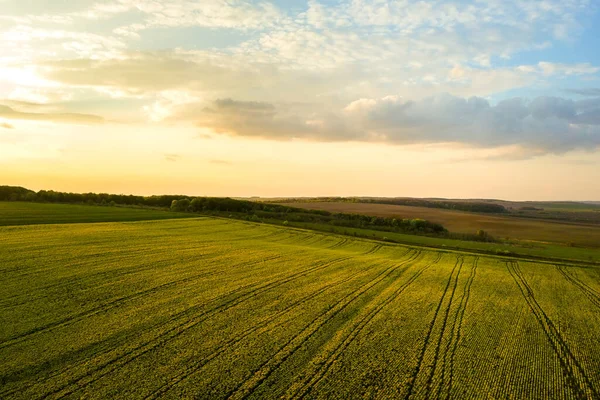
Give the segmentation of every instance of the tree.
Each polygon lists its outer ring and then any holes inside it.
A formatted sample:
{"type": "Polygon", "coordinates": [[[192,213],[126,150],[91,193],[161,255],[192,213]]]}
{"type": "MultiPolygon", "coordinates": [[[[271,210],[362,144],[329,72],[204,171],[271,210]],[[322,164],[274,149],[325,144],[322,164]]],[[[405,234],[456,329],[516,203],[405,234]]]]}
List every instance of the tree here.
{"type": "Polygon", "coordinates": [[[190,200],[185,198],[183,199],[177,200],[173,200],[171,204],[171,210],[174,211],[182,212],[187,211],[190,206],[190,200]]]}

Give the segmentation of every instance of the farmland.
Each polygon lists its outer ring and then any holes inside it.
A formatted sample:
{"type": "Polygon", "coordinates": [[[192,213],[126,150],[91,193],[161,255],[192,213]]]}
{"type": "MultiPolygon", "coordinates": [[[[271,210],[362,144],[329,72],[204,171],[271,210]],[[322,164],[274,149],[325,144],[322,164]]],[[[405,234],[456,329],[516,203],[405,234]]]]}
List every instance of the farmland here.
{"type": "Polygon", "coordinates": [[[600,226],[598,225],[559,222],[497,215],[481,214],[433,208],[363,203],[335,202],[298,202],[284,204],[293,207],[322,210],[333,212],[355,213],[385,217],[414,218],[422,218],[442,225],[452,232],[463,233],[473,233],[481,229],[498,238],[508,238],[554,243],[572,243],[579,246],[590,247],[600,247],[600,226]]]}
{"type": "Polygon", "coordinates": [[[56,204],[45,204],[21,202],[0,202],[0,226],[42,224],[76,223],[151,220],[182,218],[191,217],[188,214],[138,208],[78,205],[56,204]]]}
{"type": "Polygon", "coordinates": [[[600,268],[537,262],[391,244],[311,231],[223,219],[204,217],[190,219],[0,227],[0,268],[3,280],[0,290],[0,398],[23,399],[62,398],[349,398],[526,398],[591,399],[600,397],[600,343],[595,334],[600,328],[600,268]]]}

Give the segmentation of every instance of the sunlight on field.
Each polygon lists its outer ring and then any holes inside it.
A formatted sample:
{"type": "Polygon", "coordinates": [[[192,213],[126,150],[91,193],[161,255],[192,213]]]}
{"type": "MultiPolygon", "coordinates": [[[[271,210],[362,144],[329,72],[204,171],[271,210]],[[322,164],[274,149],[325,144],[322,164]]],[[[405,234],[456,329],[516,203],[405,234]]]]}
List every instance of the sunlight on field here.
{"type": "Polygon", "coordinates": [[[0,368],[0,397],[20,399],[63,398],[320,398],[325,397],[426,398],[598,398],[600,386],[600,344],[590,333],[600,329],[600,273],[597,268],[544,264],[420,249],[307,231],[219,219],[198,219],[142,222],[6,227],[0,228],[0,268],[4,277],[0,292],[0,368]]]}

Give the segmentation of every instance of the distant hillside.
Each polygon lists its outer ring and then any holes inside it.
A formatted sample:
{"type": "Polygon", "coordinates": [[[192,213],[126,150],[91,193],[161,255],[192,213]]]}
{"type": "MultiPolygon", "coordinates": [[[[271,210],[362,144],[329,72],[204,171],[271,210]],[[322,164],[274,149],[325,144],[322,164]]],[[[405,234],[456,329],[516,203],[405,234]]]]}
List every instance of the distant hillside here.
{"type": "Polygon", "coordinates": [[[35,192],[25,188],[16,186],[0,186],[0,201],[9,201],[24,200],[29,197],[29,200],[35,196],[35,192]]]}
{"type": "Polygon", "coordinates": [[[471,212],[488,213],[504,213],[508,210],[502,205],[489,202],[467,200],[467,201],[440,199],[397,198],[350,197],[352,198],[334,197],[321,197],[317,198],[306,198],[302,199],[294,198],[276,200],[278,203],[307,202],[338,202],[361,203],[383,204],[394,205],[445,209],[471,212]]]}

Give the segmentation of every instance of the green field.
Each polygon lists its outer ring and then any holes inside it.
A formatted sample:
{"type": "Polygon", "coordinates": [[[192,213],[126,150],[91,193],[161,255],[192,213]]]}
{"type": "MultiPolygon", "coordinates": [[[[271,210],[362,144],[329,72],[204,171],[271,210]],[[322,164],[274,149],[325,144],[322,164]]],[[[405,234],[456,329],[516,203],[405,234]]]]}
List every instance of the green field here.
{"type": "Polygon", "coordinates": [[[0,202],[0,226],[40,224],[80,223],[99,222],[134,221],[170,219],[192,217],[188,214],[140,208],[97,206],[62,204],[50,204],[19,202],[0,202]]]}
{"type": "Polygon", "coordinates": [[[380,398],[423,399],[440,398],[591,399],[600,397],[600,269],[431,250],[315,232],[224,219],[198,218],[162,221],[0,227],[0,268],[3,280],[0,289],[0,399],[83,398],[174,398],[380,398]]]}

